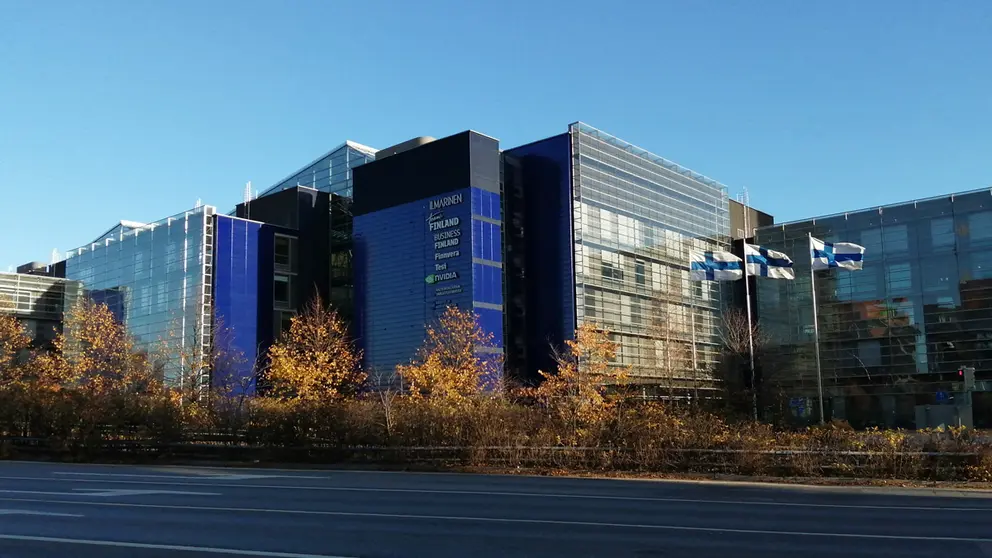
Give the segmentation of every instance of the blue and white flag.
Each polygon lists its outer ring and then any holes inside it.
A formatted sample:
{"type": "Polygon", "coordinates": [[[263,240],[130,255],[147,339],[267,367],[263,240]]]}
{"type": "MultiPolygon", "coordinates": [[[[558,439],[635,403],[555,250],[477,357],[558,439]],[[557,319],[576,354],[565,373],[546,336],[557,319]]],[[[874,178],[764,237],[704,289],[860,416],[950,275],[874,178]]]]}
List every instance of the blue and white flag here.
{"type": "Polygon", "coordinates": [[[696,281],[733,281],[743,278],[742,260],[730,252],[720,251],[690,251],[690,279],[696,281]]]}
{"type": "Polygon", "coordinates": [[[744,250],[747,276],[755,276],[791,280],[795,279],[795,272],[793,268],[793,261],[785,254],[778,251],[766,249],[760,246],[744,243],[744,250]]]}
{"type": "Polygon", "coordinates": [[[810,245],[812,270],[822,270],[832,268],[840,268],[850,270],[862,270],[865,247],[855,244],[846,242],[828,243],[810,236],[810,245]]]}

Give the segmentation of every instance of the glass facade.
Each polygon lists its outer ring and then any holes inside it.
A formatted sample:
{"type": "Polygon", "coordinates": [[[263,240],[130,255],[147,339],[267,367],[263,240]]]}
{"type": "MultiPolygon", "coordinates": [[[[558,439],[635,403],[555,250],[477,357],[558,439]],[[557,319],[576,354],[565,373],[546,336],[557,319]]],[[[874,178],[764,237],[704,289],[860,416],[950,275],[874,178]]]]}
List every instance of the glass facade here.
{"type": "Polygon", "coordinates": [[[99,241],[69,252],[65,264],[67,278],[84,284],[87,296],[98,302],[106,303],[133,335],[137,349],[165,357],[167,376],[174,371],[180,354],[206,354],[211,342],[214,227],[214,207],[204,206],[141,227],[119,227],[116,234],[104,234],[99,241]]]}
{"type": "Polygon", "coordinates": [[[618,364],[631,366],[636,381],[682,389],[710,389],[714,387],[713,372],[718,362],[720,341],[719,328],[726,286],[717,282],[690,282],[688,272],[689,250],[729,250],[729,204],[727,187],[584,124],[570,126],[572,161],[575,282],[575,309],[578,323],[592,322],[608,330],[619,345],[618,364]]]}
{"type": "Polygon", "coordinates": [[[261,193],[260,196],[298,186],[303,186],[325,192],[351,197],[353,184],[352,169],[374,160],[377,150],[351,141],[345,143],[324,155],[305,167],[261,193]]]}
{"type": "Polygon", "coordinates": [[[757,281],[758,317],[771,342],[763,367],[766,380],[783,399],[776,404],[797,419],[816,420],[815,400],[817,389],[807,234],[826,241],[850,241],[865,246],[864,270],[851,272],[838,269],[816,272],[816,292],[826,416],[847,420],[856,426],[915,426],[914,406],[965,402],[957,369],[965,365],[976,368],[977,391],[973,396],[975,426],[992,426],[992,399],[988,398],[992,365],[992,190],[982,190],[757,229],[756,243],[792,255],[797,273],[796,281],[757,281]]]}

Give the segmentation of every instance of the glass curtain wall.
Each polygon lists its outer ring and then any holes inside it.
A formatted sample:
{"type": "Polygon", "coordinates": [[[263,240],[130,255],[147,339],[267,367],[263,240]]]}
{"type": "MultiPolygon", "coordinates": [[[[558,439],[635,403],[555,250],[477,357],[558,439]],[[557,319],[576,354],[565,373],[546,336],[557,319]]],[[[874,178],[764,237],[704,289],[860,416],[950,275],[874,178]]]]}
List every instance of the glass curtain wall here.
{"type": "Polygon", "coordinates": [[[325,192],[351,197],[353,188],[352,169],[374,160],[376,150],[354,142],[348,141],[260,194],[260,196],[298,186],[303,186],[325,192]]]}
{"type": "MultiPolygon", "coordinates": [[[[987,378],[992,368],[992,191],[982,190],[757,229],[756,237],[759,244],[792,255],[798,278],[794,281],[758,281],[757,296],[760,322],[770,337],[775,364],[763,367],[773,373],[766,379],[784,394],[783,410],[794,418],[815,420],[809,409],[817,391],[807,233],[826,241],[850,241],[866,247],[863,271],[828,270],[816,273],[822,371],[828,417],[845,419],[857,426],[887,426],[914,427],[914,406],[953,403],[961,386],[956,372],[960,366],[975,366],[977,378],[987,378]]],[[[992,423],[992,403],[984,393],[974,393],[974,426],[992,423]]]]}
{"type": "Polygon", "coordinates": [[[210,345],[212,318],[213,248],[214,207],[204,206],[137,228],[121,228],[118,234],[107,234],[99,241],[69,252],[66,261],[66,278],[82,282],[89,297],[96,302],[105,303],[133,336],[138,350],[147,352],[161,367],[167,378],[176,379],[193,358],[206,354],[210,345]]]}
{"type": "Polygon", "coordinates": [[[573,164],[573,204],[577,323],[591,322],[608,330],[619,346],[617,365],[631,366],[635,381],[690,394],[715,388],[713,372],[718,364],[720,340],[719,330],[725,285],[715,282],[690,282],[688,272],[689,250],[729,250],[729,205],[727,187],[584,124],[570,126],[573,164]]]}

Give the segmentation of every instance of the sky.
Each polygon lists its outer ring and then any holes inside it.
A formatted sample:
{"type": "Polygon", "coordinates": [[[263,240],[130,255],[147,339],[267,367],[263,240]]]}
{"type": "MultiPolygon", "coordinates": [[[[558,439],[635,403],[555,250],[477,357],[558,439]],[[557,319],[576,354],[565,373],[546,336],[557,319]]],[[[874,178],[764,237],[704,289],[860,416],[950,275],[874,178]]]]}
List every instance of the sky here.
{"type": "Polygon", "coordinates": [[[507,148],[566,131],[568,123],[582,121],[726,184],[732,199],[747,188],[752,205],[785,221],[992,186],[992,3],[982,0],[929,1],[625,0],[378,1],[128,0],[104,1],[0,0],[0,270],[87,244],[119,220],[154,221],[203,203],[226,212],[242,199],[246,181],[263,190],[348,139],[380,149],[420,135],[441,137],[470,128],[497,138],[507,148]]]}

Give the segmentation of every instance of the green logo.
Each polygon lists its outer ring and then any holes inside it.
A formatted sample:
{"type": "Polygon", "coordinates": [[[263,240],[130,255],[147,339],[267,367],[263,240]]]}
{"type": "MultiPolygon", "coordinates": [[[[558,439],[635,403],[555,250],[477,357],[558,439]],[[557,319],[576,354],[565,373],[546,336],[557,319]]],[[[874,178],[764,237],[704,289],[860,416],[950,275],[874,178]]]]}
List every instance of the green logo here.
{"type": "Polygon", "coordinates": [[[436,280],[436,275],[432,274],[425,277],[425,282],[428,284],[434,284],[436,280]]]}

